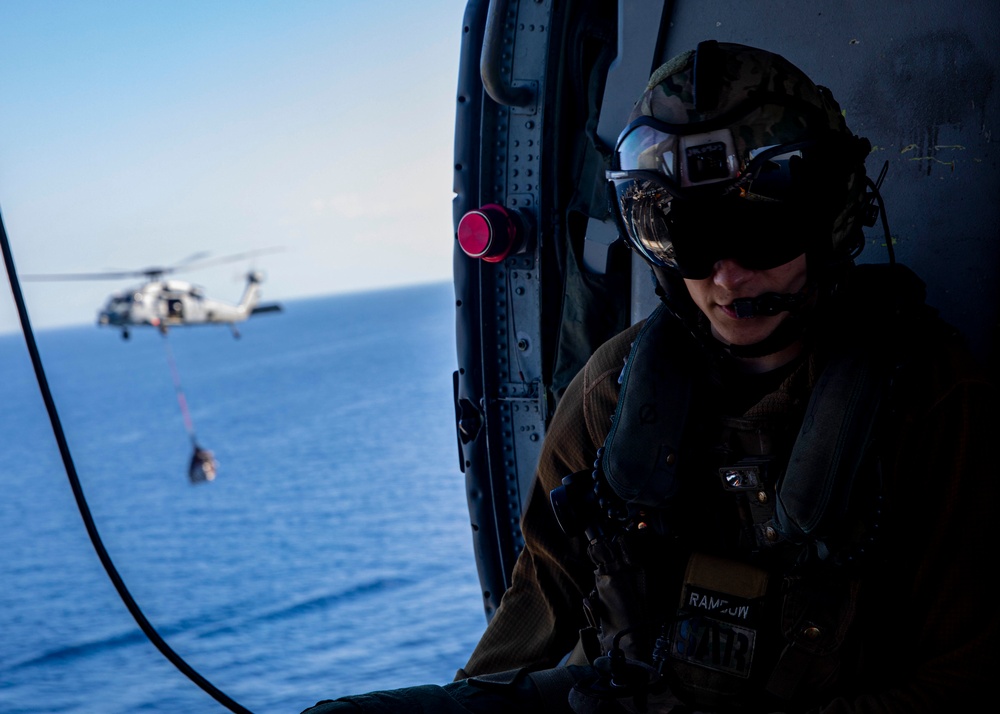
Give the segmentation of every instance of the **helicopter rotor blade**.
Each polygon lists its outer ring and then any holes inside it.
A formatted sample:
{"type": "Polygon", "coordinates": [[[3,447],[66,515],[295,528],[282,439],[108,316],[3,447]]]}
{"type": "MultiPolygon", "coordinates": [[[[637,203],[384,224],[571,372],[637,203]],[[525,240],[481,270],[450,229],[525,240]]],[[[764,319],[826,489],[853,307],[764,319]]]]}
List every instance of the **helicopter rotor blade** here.
{"type": "Polygon", "coordinates": [[[175,263],[173,267],[175,269],[206,258],[210,255],[210,251],[199,251],[175,263]]]}
{"type": "Polygon", "coordinates": [[[64,281],[87,280],[113,280],[148,275],[147,271],[115,271],[113,272],[89,273],[67,273],[45,274],[27,274],[19,276],[24,280],[35,281],[64,281]]]}
{"type": "Polygon", "coordinates": [[[210,251],[199,251],[170,266],[153,266],[133,272],[133,276],[143,276],[150,280],[155,280],[165,275],[171,274],[183,269],[189,269],[199,261],[205,259],[210,255],[210,251]]]}
{"type": "Polygon", "coordinates": [[[185,267],[186,270],[200,269],[208,267],[237,261],[263,254],[278,252],[285,250],[281,247],[272,247],[253,250],[216,258],[203,260],[190,264],[185,267]]]}
{"type": "Polygon", "coordinates": [[[236,261],[263,254],[281,251],[282,247],[274,247],[248,251],[215,258],[208,258],[210,252],[204,251],[195,253],[173,265],[164,267],[154,266],[137,270],[127,270],[79,273],[24,274],[20,276],[23,280],[38,281],[113,280],[136,277],[144,277],[150,280],[155,280],[165,275],[182,270],[193,270],[236,261]]]}

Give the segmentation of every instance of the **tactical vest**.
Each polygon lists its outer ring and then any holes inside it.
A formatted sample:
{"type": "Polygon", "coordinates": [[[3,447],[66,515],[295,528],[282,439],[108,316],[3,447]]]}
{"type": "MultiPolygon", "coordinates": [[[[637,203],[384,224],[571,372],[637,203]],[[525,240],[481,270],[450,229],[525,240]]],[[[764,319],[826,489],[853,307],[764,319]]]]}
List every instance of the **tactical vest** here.
{"type": "MultiPolygon", "coordinates": [[[[896,357],[888,336],[877,346],[846,331],[830,342],[835,347],[804,362],[775,393],[743,417],[725,417],[698,407],[711,399],[712,374],[702,349],[684,326],[662,306],[650,316],[635,340],[620,379],[621,390],[612,426],[591,476],[600,507],[599,523],[591,521],[589,554],[595,565],[595,588],[584,604],[590,625],[581,638],[589,660],[625,691],[624,680],[642,681],[643,696],[669,690],[691,706],[717,711],[771,711],[795,707],[843,682],[854,659],[852,625],[864,572],[866,550],[871,551],[883,496],[877,456],[878,428],[896,357]]],[[[910,283],[906,296],[895,295],[886,309],[898,314],[898,302],[922,305],[922,285],[910,272],[895,266],[910,283]]],[[[879,281],[886,276],[868,269],[879,281]]]]}

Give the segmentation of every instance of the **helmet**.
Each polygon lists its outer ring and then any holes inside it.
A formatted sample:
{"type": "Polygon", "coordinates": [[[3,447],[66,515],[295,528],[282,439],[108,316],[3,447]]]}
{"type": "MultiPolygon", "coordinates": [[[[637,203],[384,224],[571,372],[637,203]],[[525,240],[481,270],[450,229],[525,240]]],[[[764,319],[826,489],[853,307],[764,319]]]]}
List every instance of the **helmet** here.
{"type": "Polygon", "coordinates": [[[840,107],[830,93],[781,56],[744,45],[706,41],[657,68],[635,106],[615,148],[612,169],[607,172],[609,195],[622,237],[660,274],[662,269],[695,279],[707,278],[717,260],[730,257],[749,269],[769,269],[806,253],[811,267],[857,256],[864,244],[861,228],[869,206],[864,161],[871,144],[849,133],[840,107]]]}

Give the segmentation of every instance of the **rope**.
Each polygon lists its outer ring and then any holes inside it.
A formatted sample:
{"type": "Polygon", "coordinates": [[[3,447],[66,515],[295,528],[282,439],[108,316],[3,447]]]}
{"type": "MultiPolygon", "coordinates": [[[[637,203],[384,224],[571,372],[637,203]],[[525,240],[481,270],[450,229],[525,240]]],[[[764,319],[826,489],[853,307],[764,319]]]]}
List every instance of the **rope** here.
{"type": "Polygon", "coordinates": [[[14,264],[7,235],[0,215],[0,245],[26,344],[52,428],[78,508],[95,551],[120,597],[140,628],[153,645],[181,672],[223,706],[236,714],[252,713],[213,685],[195,670],[167,644],[147,619],[132,596],[114,565],[100,537],[85,497],[44,371],[39,351],[36,344],[14,264]]]}
{"type": "Polygon", "coordinates": [[[167,338],[167,332],[161,332],[162,336],[168,363],[178,401],[186,429],[191,439],[193,445],[197,447],[197,440],[194,427],[193,422],[181,384],[180,379],[172,349],[167,338]]]}

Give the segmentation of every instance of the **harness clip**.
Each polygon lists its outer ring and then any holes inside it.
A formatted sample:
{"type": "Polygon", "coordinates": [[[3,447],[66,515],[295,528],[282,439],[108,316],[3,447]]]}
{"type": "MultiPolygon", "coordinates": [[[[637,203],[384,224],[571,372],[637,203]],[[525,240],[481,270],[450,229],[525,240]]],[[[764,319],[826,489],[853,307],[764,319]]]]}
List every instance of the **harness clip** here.
{"type": "Polygon", "coordinates": [[[767,479],[767,469],[770,459],[758,457],[746,457],[733,465],[720,467],[719,474],[722,481],[723,488],[728,491],[742,492],[760,489],[765,486],[767,479]]]}

